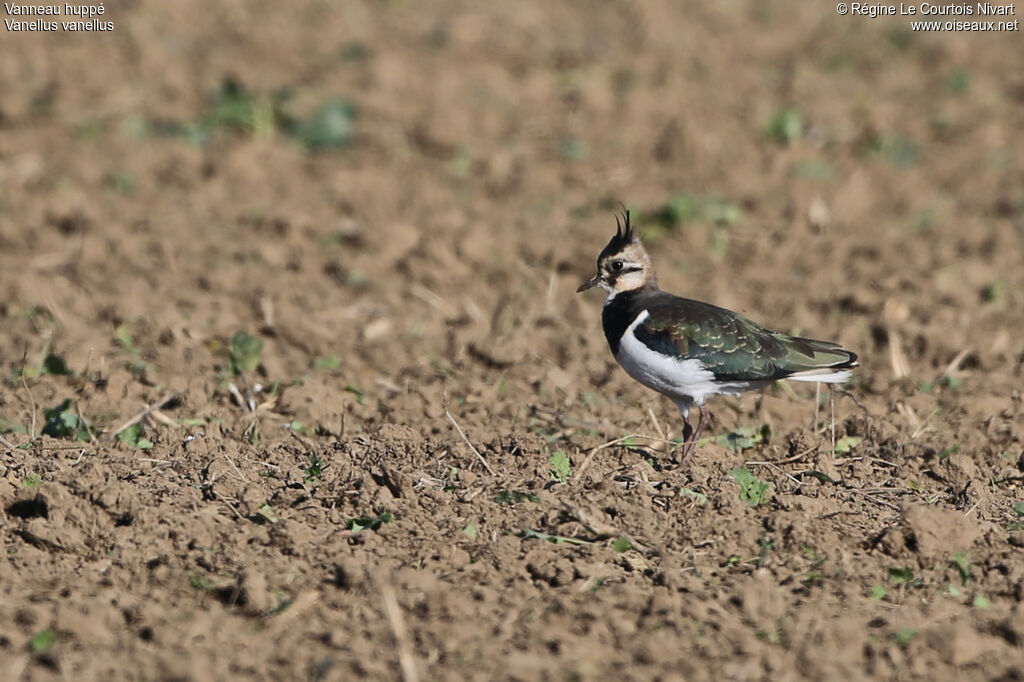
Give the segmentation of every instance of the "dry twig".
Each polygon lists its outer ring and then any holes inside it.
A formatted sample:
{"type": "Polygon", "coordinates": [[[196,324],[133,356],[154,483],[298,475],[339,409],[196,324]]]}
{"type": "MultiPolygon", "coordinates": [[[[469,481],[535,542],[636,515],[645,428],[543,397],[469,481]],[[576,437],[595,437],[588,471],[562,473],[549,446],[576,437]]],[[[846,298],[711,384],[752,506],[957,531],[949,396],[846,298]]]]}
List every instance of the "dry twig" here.
{"type": "Polygon", "coordinates": [[[406,628],[402,611],[393,588],[389,585],[381,583],[380,588],[384,608],[397,644],[399,663],[404,682],[418,682],[419,676],[414,655],[406,628]]]}
{"type": "Polygon", "coordinates": [[[489,473],[493,476],[495,473],[481,453],[475,448],[466,435],[451,413],[445,407],[445,413],[461,437],[489,473]]]}
{"type": "Polygon", "coordinates": [[[112,433],[112,436],[115,437],[123,431],[137,423],[162,407],[176,397],[176,394],[168,394],[152,405],[149,405],[123,424],[112,433]]]}

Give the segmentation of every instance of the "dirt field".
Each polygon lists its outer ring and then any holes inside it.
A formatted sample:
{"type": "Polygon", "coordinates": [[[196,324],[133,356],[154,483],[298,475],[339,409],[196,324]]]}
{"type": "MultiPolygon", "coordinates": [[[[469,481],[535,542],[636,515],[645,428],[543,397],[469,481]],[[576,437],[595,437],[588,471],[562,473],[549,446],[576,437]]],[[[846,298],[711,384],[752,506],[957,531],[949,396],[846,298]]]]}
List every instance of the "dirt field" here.
{"type": "Polygon", "coordinates": [[[1020,33],[911,33],[907,18],[844,17],[812,3],[532,2],[279,2],[134,0],[106,5],[113,32],[0,32],[0,680],[690,679],[1021,679],[1024,656],[1024,85],[1020,33]],[[616,367],[600,330],[600,295],[574,293],[612,232],[619,201],[634,210],[667,290],[727,306],[780,330],[834,339],[861,354],[862,368],[845,394],[794,384],[712,403],[711,436],[685,467],[678,466],[679,414],[616,367]]]}

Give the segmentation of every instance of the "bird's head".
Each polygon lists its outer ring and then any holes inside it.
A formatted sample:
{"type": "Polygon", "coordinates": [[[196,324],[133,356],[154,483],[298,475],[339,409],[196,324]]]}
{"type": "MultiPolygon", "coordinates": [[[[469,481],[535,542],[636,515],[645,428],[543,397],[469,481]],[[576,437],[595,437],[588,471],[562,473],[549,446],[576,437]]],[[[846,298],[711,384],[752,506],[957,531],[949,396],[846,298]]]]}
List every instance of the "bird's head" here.
{"type": "Polygon", "coordinates": [[[618,230],[598,256],[597,263],[597,274],[578,288],[578,293],[598,285],[612,295],[626,291],[631,291],[656,283],[656,277],[651,260],[639,239],[633,234],[629,210],[624,210],[622,216],[616,216],[618,230]]]}

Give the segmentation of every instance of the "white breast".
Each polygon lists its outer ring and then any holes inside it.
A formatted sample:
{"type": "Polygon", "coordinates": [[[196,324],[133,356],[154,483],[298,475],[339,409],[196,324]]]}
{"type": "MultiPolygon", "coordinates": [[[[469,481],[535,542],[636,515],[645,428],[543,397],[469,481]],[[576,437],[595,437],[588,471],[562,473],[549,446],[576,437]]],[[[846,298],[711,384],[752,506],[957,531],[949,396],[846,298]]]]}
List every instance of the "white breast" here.
{"type": "Polygon", "coordinates": [[[753,382],[717,382],[714,375],[699,359],[681,359],[663,354],[650,349],[635,337],[634,330],[647,319],[650,313],[644,309],[629,326],[621,339],[616,359],[629,375],[642,384],[673,399],[685,413],[684,406],[691,404],[702,405],[710,395],[721,394],[736,395],[755,386],[753,382]]]}

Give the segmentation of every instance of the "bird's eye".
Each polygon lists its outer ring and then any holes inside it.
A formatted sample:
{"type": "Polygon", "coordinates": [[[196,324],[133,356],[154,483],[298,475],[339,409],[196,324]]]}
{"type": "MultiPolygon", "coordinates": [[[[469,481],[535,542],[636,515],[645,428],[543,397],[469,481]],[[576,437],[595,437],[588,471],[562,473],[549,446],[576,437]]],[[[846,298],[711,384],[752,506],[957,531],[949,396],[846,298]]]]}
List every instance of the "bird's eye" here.
{"type": "Polygon", "coordinates": [[[624,262],[620,260],[616,260],[611,262],[611,269],[617,272],[622,270],[624,266],[624,262]]]}

